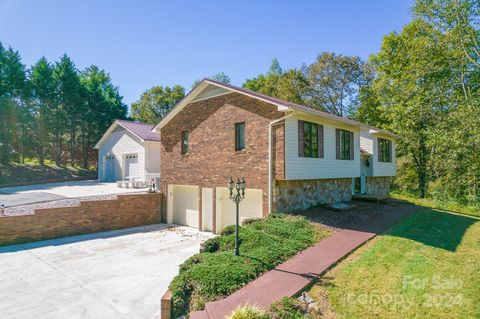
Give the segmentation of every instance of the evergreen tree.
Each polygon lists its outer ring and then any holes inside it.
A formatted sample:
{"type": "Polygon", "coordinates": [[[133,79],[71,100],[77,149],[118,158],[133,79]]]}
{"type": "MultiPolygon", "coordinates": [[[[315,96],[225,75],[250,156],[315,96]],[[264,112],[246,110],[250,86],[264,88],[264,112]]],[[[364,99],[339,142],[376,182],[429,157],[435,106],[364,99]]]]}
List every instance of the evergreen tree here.
{"type": "Polygon", "coordinates": [[[18,160],[23,157],[24,145],[25,139],[23,135],[19,135],[17,128],[23,124],[18,122],[26,113],[23,102],[28,93],[26,82],[26,72],[25,67],[22,63],[19,53],[11,48],[6,49],[0,44],[0,161],[6,163],[11,160],[18,160]]]}
{"type": "Polygon", "coordinates": [[[55,65],[54,72],[54,76],[58,90],[58,102],[55,114],[55,120],[56,126],[55,130],[56,148],[56,159],[57,165],[61,163],[63,146],[62,135],[68,133],[69,138],[68,142],[69,146],[68,150],[70,162],[74,166],[76,158],[76,139],[79,126],[79,117],[85,110],[85,104],[82,98],[82,89],[79,77],[79,73],[71,59],[65,53],[55,65]]]}
{"type": "Polygon", "coordinates": [[[44,56],[30,69],[30,85],[32,92],[32,98],[34,106],[33,110],[36,117],[36,123],[34,133],[34,137],[36,144],[37,154],[40,164],[44,165],[44,160],[48,153],[51,145],[50,128],[56,125],[53,116],[55,110],[56,96],[57,91],[53,75],[53,67],[44,56]]]}

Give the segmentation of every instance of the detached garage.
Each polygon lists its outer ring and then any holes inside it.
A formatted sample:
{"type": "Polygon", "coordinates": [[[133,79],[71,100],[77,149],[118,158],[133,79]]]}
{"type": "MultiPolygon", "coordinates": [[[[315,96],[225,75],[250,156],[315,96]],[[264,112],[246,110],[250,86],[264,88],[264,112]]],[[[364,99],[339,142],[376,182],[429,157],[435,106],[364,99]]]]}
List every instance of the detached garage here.
{"type": "Polygon", "coordinates": [[[95,147],[98,151],[98,179],[101,181],[113,182],[128,179],[149,181],[151,178],[160,177],[160,138],[158,133],[152,132],[154,126],[143,123],[120,120],[116,120],[105,133],[95,147]]]}

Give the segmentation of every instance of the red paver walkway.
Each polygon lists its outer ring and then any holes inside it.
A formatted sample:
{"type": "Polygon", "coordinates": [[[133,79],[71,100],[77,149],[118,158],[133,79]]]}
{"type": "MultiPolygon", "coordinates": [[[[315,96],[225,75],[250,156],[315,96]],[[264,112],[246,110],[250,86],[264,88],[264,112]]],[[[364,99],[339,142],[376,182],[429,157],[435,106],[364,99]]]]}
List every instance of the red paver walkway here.
{"type": "Polygon", "coordinates": [[[389,212],[373,217],[349,229],[344,229],[325,239],[313,246],[301,252],[292,258],[268,272],[226,298],[213,302],[207,303],[204,311],[190,313],[190,319],[220,319],[224,318],[240,305],[252,304],[267,310],[271,303],[284,297],[294,295],[302,290],[316,277],[322,274],[341,259],[379,233],[387,229],[400,219],[406,216],[419,207],[412,205],[403,204],[392,207],[389,212]]]}

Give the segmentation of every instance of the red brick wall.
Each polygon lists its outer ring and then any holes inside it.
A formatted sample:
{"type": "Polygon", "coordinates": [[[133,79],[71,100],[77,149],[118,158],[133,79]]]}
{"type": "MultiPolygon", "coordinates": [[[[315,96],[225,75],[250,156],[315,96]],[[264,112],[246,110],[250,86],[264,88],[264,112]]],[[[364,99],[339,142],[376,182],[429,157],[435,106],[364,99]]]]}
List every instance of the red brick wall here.
{"type": "Polygon", "coordinates": [[[187,106],[168,123],[161,131],[161,170],[162,178],[161,189],[166,194],[167,184],[188,185],[197,185],[201,187],[226,187],[228,177],[245,177],[247,182],[247,188],[263,189],[263,212],[265,216],[268,212],[268,126],[272,120],[282,117],[283,113],[277,111],[276,106],[236,93],[232,93],[210,99],[192,103],[187,106]],[[246,149],[241,151],[235,151],[235,125],[239,122],[245,122],[245,135],[246,149]],[[180,140],[182,131],[189,131],[189,153],[181,155],[180,140]]]}
{"type": "Polygon", "coordinates": [[[161,194],[142,194],[118,195],[118,199],[97,201],[85,201],[76,207],[71,207],[36,209],[34,215],[12,216],[0,216],[0,245],[27,242],[103,231],[160,223],[160,216],[161,194]]]}

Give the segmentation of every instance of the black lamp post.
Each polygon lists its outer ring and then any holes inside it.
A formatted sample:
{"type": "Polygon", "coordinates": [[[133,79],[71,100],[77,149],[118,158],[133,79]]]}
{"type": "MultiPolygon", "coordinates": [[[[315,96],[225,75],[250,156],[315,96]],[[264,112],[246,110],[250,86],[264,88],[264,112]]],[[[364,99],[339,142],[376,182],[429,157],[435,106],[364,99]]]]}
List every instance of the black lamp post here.
{"type": "Polygon", "coordinates": [[[240,179],[239,177],[235,183],[231,177],[228,183],[228,187],[230,192],[230,198],[236,205],[236,217],[235,240],[235,248],[234,255],[239,257],[239,204],[241,200],[245,198],[245,184],[246,186],[245,178],[240,179]],[[236,194],[234,194],[234,190],[236,190],[236,194]]]}

